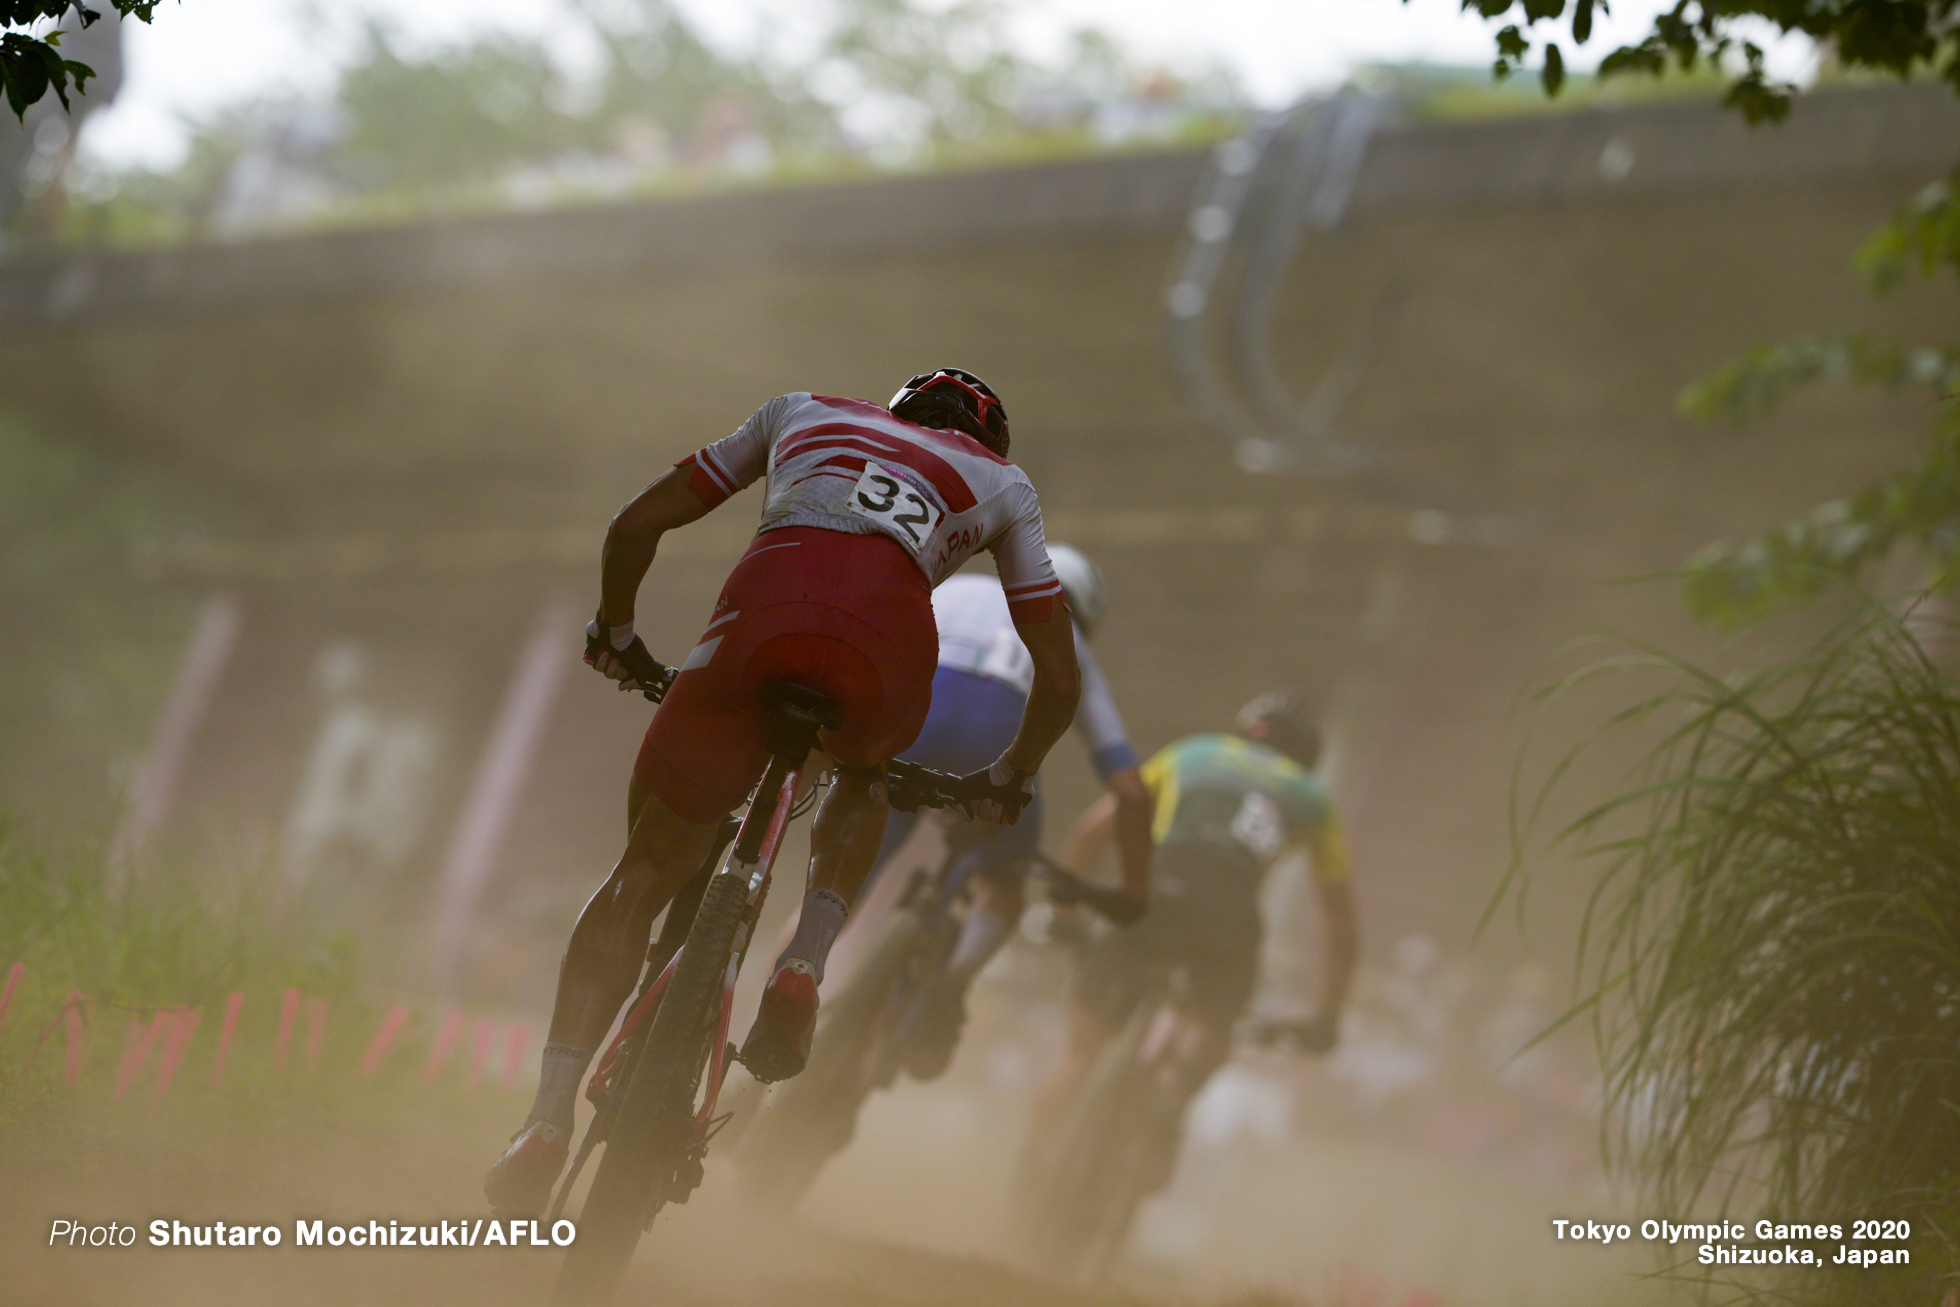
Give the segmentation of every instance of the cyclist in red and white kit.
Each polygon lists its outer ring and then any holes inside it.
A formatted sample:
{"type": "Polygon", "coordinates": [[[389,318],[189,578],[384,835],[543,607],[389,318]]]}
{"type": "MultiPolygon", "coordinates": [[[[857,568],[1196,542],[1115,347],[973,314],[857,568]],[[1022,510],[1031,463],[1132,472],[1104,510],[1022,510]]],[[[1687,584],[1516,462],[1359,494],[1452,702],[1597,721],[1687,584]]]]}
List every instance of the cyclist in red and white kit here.
{"type": "Polygon", "coordinates": [[[836,775],[814,821],[808,885],[795,935],[778,960],[740,1057],[765,1082],[797,1074],[807,1061],[825,959],[878,849],[888,816],[883,764],[911,744],[926,716],[938,651],[930,592],[982,548],[992,552],[1015,626],[1033,663],[1033,682],[1015,739],[987,769],[970,777],[982,819],[1012,823],[1031,792],[1031,777],[1072,720],[1080,688],[1072,622],[1047,553],[1037,493],[1008,457],[1009,424],[997,394],[971,372],[943,369],[913,377],[887,405],[797,392],[768,401],[733,433],[685,458],[618,513],[605,539],[600,609],[587,634],[587,662],[628,689],[654,683],[659,667],[634,629],[634,598],[664,532],[696,520],[757,479],[767,477],[760,526],[651,723],[628,786],[629,846],[574,927],[563,962],[536,1102],[509,1148],[486,1178],[485,1192],[498,1213],[527,1214],[542,1208],[566,1159],[578,1085],[589,1061],[638,978],[654,918],[699,869],[722,818],[746,798],[766,766],[768,715],[757,697],[766,682],[789,680],[827,694],[842,709],[842,727],[820,737],[836,775]]]}

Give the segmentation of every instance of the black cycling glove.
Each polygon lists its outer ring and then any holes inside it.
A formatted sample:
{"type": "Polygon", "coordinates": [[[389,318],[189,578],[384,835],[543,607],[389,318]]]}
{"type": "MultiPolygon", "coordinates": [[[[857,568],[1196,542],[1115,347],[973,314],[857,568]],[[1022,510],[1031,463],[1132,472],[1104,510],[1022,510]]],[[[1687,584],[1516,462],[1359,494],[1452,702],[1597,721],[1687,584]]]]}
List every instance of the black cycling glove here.
{"type": "Polygon", "coordinates": [[[657,700],[664,692],[671,679],[671,671],[653,657],[639,637],[631,633],[630,623],[623,628],[609,628],[595,618],[587,627],[584,661],[598,671],[619,683],[621,691],[640,690],[657,700]],[[622,648],[617,639],[621,634],[629,637],[622,648]]]}
{"type": "Polygon", "coordinates": [[[1084,905],[1117,926],[1131,926],[1148,914],[1148,905],[1121,890],[1089,884],[1074,876],[1051,876],[1047,891],[1049,899],[1059,906],[1084,905]]]}
{"type": "Polygon", "coordinates": [[[1012,768],[1003,761],[998,761],[989,768],[960,778],[965,798],[962,807],[973,819],[994,824],[1014,824],[1033,797],[1032,775],[1012,768]]]}

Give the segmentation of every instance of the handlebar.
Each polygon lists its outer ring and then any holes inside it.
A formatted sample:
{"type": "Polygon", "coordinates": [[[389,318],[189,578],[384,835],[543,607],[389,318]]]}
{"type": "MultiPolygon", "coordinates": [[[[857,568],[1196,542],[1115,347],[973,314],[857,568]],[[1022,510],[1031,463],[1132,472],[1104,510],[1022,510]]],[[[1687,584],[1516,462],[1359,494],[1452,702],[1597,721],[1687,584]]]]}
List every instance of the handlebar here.
{"type": "MultiPolygon", "coordinates": [[[[974,816],[969,805],[991,793],[991,787],[975,787],[964,778],[905,761],[891,760],[886,767],[889,800],[892,808],[911,813],[922,807],[959,809],[968,817],[974,816]]],[[[649,702],[660,703],[678,675],[678,669],[656,661],[659,672],[654,685],[637,680],[620,681],[621,691],[640,691],[649,702]]]]}
{"type": "Polygon", "coordinates": [[[1145,906],[1122,891],[1092,884],[1042,853],[1036,852],[1030,870],[1048,881],[1050,900],[1063,906],[1081,903],[1114,924],[1124,927],[1133,924],[1144,916],[1147,910],[1145,906]]]}
{"type": "Polygon", "coordinates": [[[971,792],[963,778],[914,763],[893,759],[885,766],[890,807],[906,812],[914,812],[923,807],[960,809],[970,816],[966,806],[980,796],[971,792]]]}
{"type": "Polygon", "coordinates": [[[1240,1029],[1243,1042],[1257,1047],[1309,1054],[1324,1054],[1333,1047],[1338,1035],[1337,1027],[1314,1016],[1287,1019],[1268,1017],[1247,1018],[1240,1029]]]}
{"type": "Polygon", "coordinates": [[[678,675],[678,669],[656,661],[656,665],[660,670],[656,685],[649,686],[642,682],[632,680],[619,682],[620,691],[639,690],[646,699],[656,704],[660,703],[678,675]]]}

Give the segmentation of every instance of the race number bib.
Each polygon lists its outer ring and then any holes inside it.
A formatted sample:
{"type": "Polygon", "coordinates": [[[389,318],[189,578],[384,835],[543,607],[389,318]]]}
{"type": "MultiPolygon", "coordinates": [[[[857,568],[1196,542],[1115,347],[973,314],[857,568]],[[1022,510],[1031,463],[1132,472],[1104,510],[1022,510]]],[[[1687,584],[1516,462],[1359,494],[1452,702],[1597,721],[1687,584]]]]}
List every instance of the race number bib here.
{"type": "Polygon", "coordinates": [[[881,524],[916,552],[923,548],[943,514],[925,497],[875,463],[867,460],[864,473],[849,496],[848,507],[855,514],[881,524]]]}
{"type": "Polygon", "coordinates": [[[1281,846],[1285,834],[1282,816],[1276,804],[1264,794],[1256,792],[1247,793],[1230,826],[1233,838],[1262,860],[1275,856],[1281,846]]]}

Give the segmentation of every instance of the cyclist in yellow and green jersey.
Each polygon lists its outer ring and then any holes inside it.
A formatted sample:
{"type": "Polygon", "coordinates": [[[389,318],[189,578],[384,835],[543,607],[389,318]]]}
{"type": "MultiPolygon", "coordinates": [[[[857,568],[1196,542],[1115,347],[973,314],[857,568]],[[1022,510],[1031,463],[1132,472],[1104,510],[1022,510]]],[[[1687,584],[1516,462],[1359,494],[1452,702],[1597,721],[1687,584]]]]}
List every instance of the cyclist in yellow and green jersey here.
{"type": "MultiPolygon", "coordinates": [[[[1150,913],[1136,925],[1089,943],[1078,963],[1069,999],[1070,1048],[1035,1105],[1030,1146],[1035,1146],[1064,1109],[1097,1052],[1171,970],[1184,970],[1193,1010],[1210,1034],[1199,1060],[1205,1078],[1230,1056],[1233,1028],[1257,989],[1263,931],[1258,898],[1269,868],[1296,850],[1308,854],[1321,901],[1325,945],[1316,1016],[1292,1029],[1306,1051],[1323,1052],[1333,1047],[1358,951],[1346,848],[1327,791],[1315,773],[1320,735],[1306,712],[1288,695],[1266,695],[1246,705],[1235,734],[1201,734],[1178,740],[1149,759],[1140,772],[1154,802],[1150,913]]],[[[1105,799],[1086,809],[1071,834],[1062,860],[1080,875],[1089,869],[1111,839],[1115,806],[1105,799]]]]}

